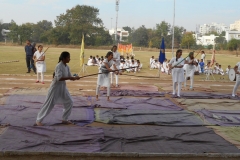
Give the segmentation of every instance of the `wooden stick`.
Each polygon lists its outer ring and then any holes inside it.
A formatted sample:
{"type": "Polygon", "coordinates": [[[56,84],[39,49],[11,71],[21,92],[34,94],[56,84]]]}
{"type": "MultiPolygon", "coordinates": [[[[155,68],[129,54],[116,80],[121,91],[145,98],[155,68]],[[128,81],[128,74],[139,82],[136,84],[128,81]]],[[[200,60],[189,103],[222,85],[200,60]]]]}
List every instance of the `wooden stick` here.
{"type": "Polygon", "coordinates": [[[15,60],[11,61],[6,61],[0,62],[0,64],[5,63],[6,63],[19,62],[19,60],[15,60]]]}
{"type": "MultiPolygon", "coordinates": [[[[117,71],[129,69],[136,68],[138,66],[134,67],[131,67],[123,69],[116,70],[108,71],[109,72],[116,72],[117,71]]],[[[105,74],[105,72],[101,73],[98,73],[84,76],[83,76],[79,78],[83,78],[96,75],[101,74],[105,74]]]]}
{"type": "Polygon", "coordinates": [[[47,47],[47,48],[43,53],[36,61],[38,61],[43,55],[44,54],[45,54],[49,47],[47,47]]]}

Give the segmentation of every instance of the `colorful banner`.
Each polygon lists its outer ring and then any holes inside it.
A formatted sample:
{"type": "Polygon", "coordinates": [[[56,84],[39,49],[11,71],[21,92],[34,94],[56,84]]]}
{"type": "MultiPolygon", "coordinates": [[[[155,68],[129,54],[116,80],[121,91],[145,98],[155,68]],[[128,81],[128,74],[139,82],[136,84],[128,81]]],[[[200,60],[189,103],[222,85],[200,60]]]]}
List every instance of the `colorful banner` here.
{"type": "Polygon", "coordinates": [[[118,45],[118,52],[122,54],[122,55],[125,54],[129,55],[133,54],[133,49],[132,44],[127,45],[119,44],[118,45]]]}

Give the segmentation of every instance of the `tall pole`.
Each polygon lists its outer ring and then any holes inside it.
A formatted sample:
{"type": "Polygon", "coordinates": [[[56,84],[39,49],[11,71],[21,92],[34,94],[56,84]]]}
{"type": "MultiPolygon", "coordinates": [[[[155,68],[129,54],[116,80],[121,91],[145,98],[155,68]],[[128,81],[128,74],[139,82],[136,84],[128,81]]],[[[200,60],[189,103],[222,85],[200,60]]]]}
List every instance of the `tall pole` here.
{"type": "Polygon", "coordinates": [[[118,17],[119,5],[119,1],[121,0],[116,0],[116,26],[115,39],[116,43],[117,41],[117,27],[118,17]]]}
{"type": "Polygon", "coordinates": [[[174,7],[173,16],[173,20],[172,33],[172,57],[174,57],[174,33],[175,19],[175,0],[174,1],[174,7]]]}
{"type": "Polygon", "coordinates": [[[111,28],[109,29],[112,29],[112,19],[114,18],[111,18],[111,28]]]}

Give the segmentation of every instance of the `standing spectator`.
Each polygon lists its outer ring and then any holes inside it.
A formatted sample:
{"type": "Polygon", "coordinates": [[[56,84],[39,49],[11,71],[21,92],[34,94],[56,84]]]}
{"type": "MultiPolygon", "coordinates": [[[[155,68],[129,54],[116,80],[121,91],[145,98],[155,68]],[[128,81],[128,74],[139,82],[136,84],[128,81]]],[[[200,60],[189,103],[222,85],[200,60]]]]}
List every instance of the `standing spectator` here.
{"type": "Polygon", "coordinates": [[[28,70],[26,73],[30,73],[31,66],[30,68],[31,65],[35,74],[36,74],[36,69],[35,67],[33,58],[34,50],[35,47],[32,46],[29,39],[28,41],[27,39],[25,48],[26,58],[26,62],[28,70]]]}
{"type": "Polygon", "coordinates": [[[203,61],[204,63],[205,61],[205,59],[206,55],[204,51],[202,49],[201,54],[201,58],[203,61]]]}

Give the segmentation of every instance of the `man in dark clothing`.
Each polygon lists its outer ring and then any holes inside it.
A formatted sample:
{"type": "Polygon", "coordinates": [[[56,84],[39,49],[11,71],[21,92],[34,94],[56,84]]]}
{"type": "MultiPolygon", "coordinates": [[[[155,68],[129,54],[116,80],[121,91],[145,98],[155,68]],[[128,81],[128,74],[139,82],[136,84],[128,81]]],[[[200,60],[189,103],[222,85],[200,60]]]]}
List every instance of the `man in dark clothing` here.
{"type": "Polygon", "coordinates": [[[34,68],[33,69],[34,73],[36,74],[36,69],[34,63],[33,57],[34,51],[34,47],[31,45],[30,40],[27,40],[26,43],[27,45],[25,46],[26,58],[26,62],[28,70],[26,73],[30,73],[30,68],[31,70],[30,65],[34,68]]]}

